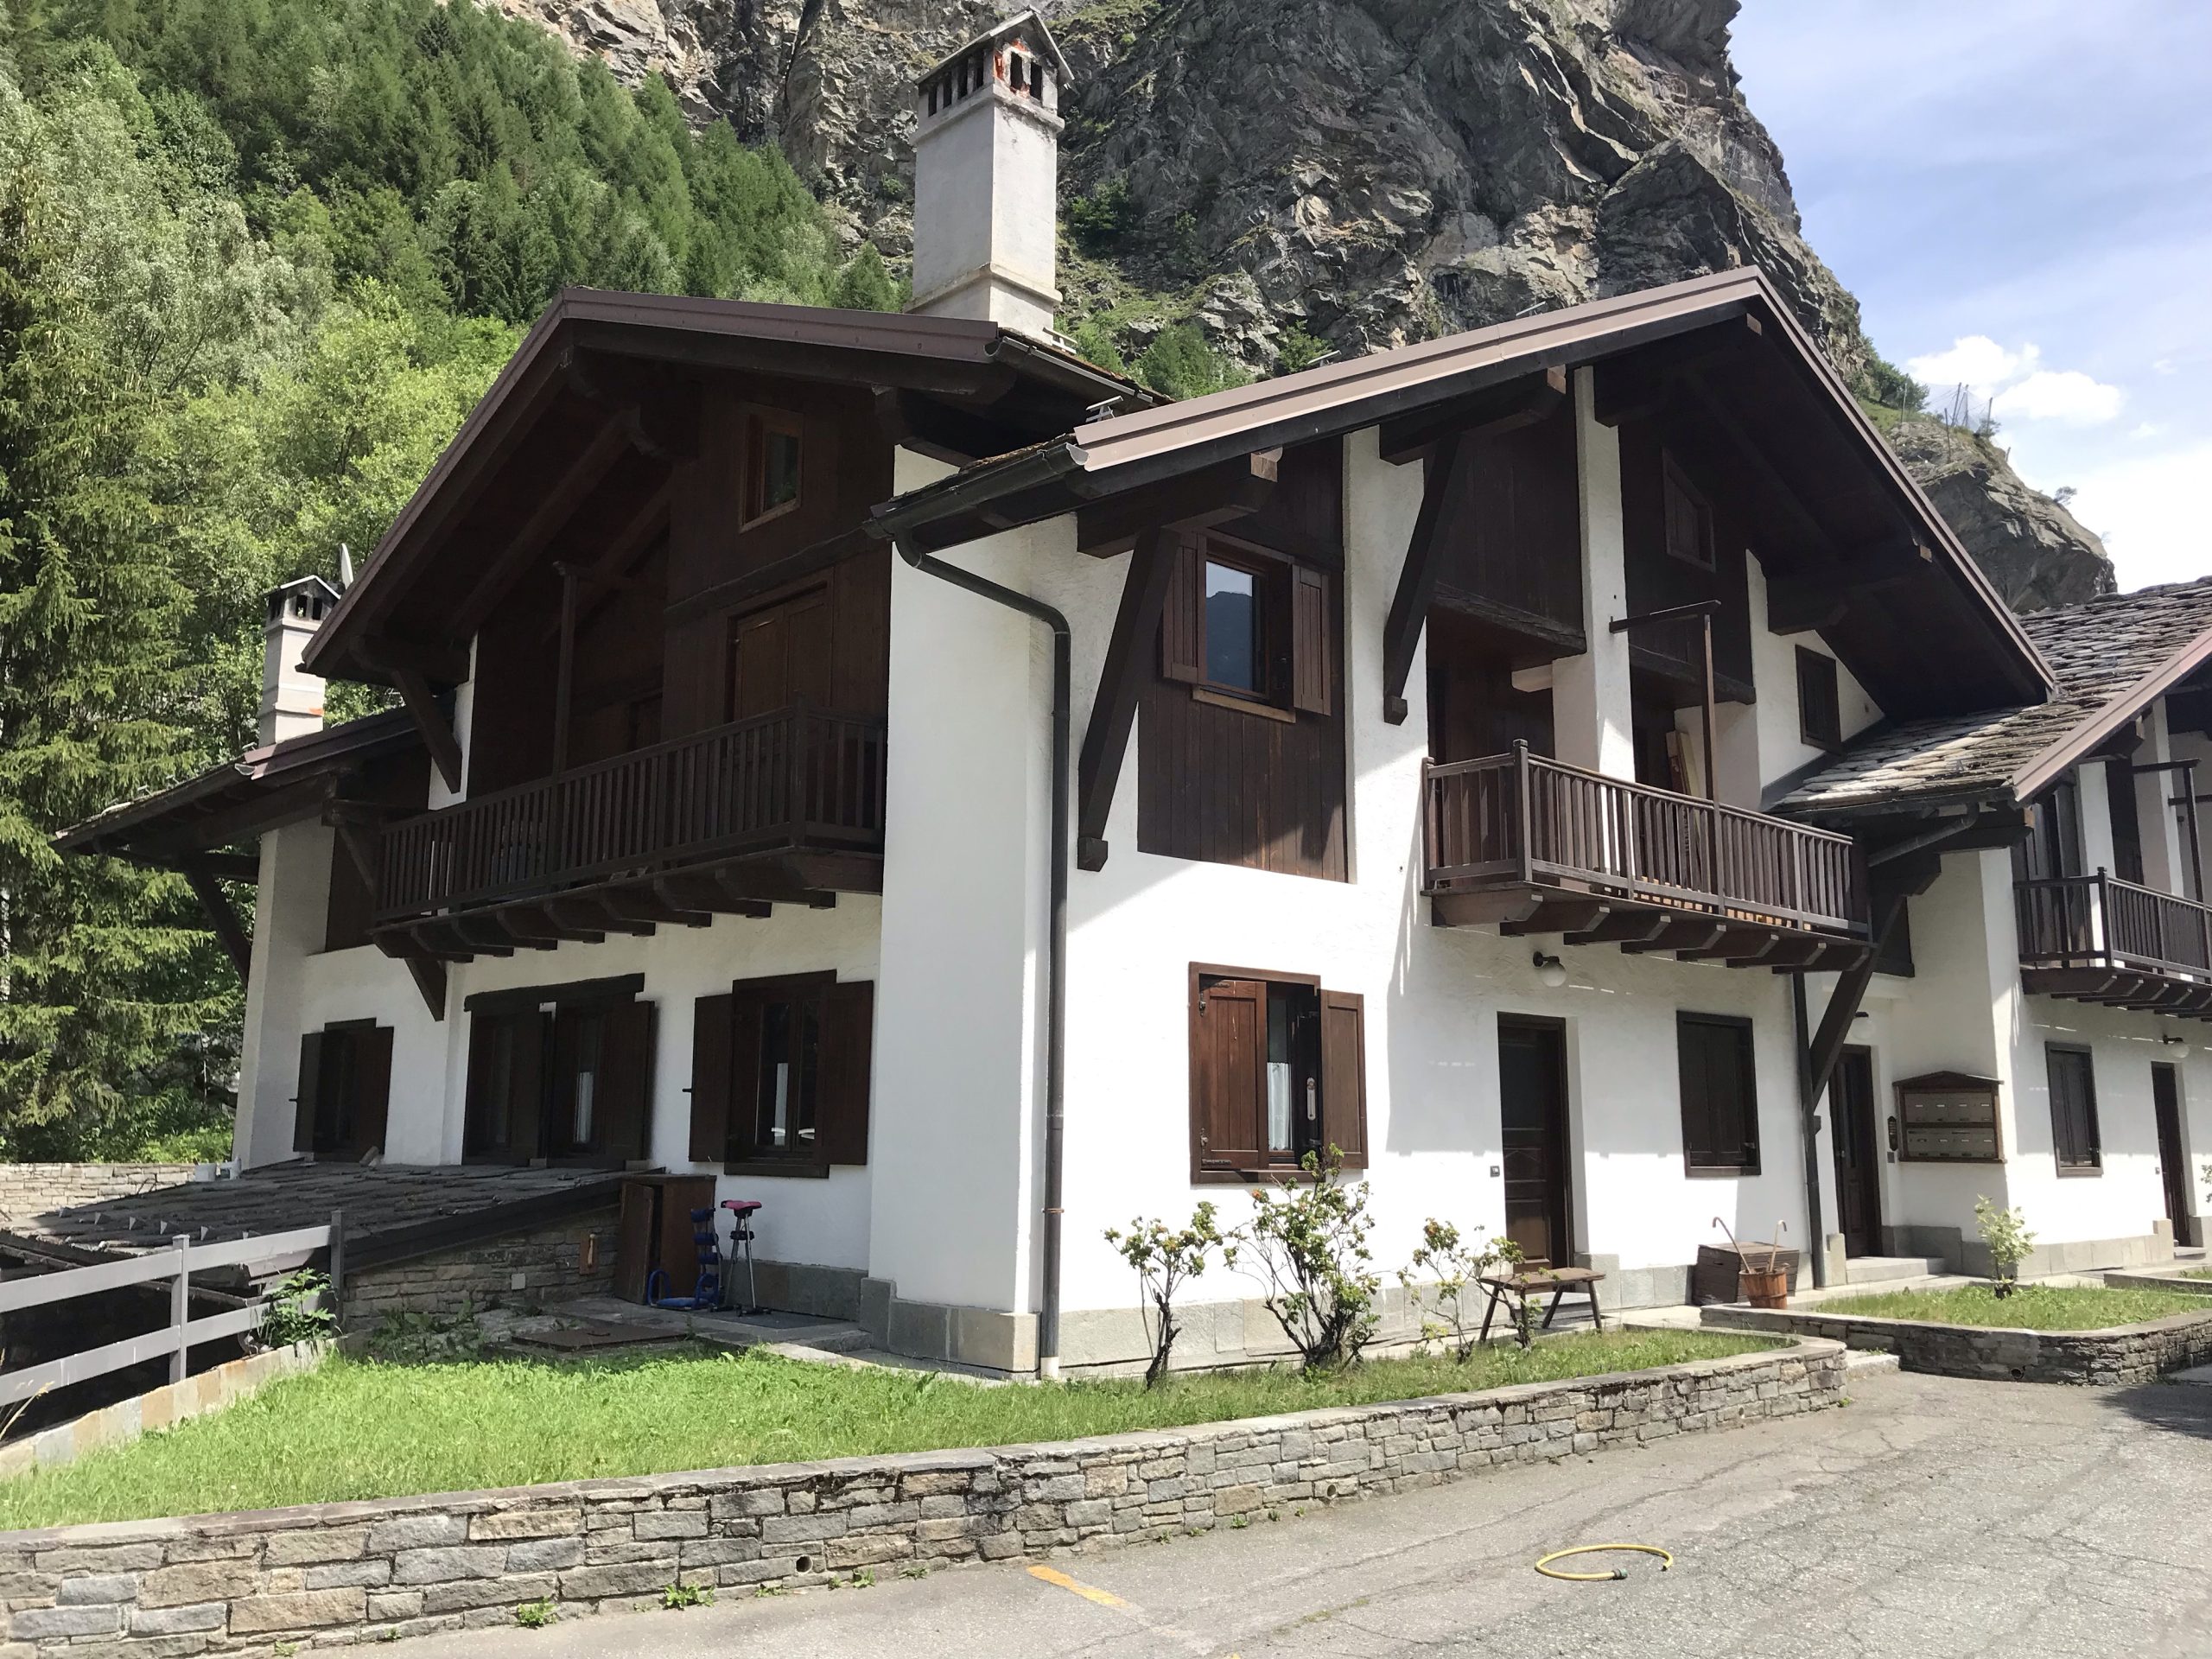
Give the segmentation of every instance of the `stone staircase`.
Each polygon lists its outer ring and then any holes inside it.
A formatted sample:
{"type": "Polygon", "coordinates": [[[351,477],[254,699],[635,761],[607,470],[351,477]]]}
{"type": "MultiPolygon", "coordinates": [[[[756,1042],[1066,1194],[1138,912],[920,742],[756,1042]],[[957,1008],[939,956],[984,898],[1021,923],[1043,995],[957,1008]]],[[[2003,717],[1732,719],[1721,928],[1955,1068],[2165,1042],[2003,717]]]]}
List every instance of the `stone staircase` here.
{"type": "Polygon", "coordinates": [[[1903,1287],[1900,1282],[1947,1276],[1948,1270],[1943,1258],[1862,1256],[1851,1258],[1847,1264],[1846,1284],[1854,1287],[1903,1287]]]}

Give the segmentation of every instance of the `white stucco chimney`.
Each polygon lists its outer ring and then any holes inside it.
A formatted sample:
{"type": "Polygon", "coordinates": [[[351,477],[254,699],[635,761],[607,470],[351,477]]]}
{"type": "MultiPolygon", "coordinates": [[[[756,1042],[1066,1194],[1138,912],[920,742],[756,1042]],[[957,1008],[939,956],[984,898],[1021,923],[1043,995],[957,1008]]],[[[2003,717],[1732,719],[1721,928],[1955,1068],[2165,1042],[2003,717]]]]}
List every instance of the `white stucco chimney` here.
{"type": "Polygon", "coordinates": [[[258,721],[258,741],[265,746],[319,730],[324,722],[324,681],[303,671],[300,663],[307,645],[339,597],[337,590],[320,576],[309,575],[285,583],[266,594],[264,673],[258,721]]]}
{"type": "Polygon", "coordinates": [[[992,321],[1039,339],[1049,336],[1059,297],[1056,280],[1058,110],[1066,75],[1066,61],[1035,11],[1023,11],[931,67],[916,81],[915,193],[912,273],[914,313],[992,321]]]}

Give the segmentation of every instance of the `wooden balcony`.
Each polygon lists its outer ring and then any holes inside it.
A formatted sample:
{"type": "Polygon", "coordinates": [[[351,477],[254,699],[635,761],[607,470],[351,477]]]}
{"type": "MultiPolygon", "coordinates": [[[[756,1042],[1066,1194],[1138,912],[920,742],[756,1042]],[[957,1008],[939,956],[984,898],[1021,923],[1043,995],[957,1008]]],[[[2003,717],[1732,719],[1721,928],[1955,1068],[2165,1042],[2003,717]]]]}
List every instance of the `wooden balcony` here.
{"type": "Polygon", "coordinates": [[[2124,1007],[2212,1020],[2212,907],[2100,873],[2094,875],[2031,880],[2015,883],[2015,898],[2023,987],[2025,991],[2124,1007]]]}
{"type": "Polygon", "coordinates": [[[1497,924],[1508,934],[1560,933],[1569,944],[1615,943],[1629,952],[1672,951],[1681,957],[1793,971],[1842,969],[1870,950],[1864,868],[1848,836],[1589,772],[1535,755],[1519,744],[1511,753],[1424,767],[1425,880],[1436,921],[1446,925],[1497,924]]]}
{"type": "Polygon", "coordinates": [[[880,891],[884,828],[885,728],[881,719],[824,713],[802,705],[664,743],[384,826],[380,836],[375,923],[377,941],[391,955],[458,960],[620,932],[647,933],[661,924],[705,925],[716,913],[766,914],[772,902],[833,903],[837,891],[880,891]]]}

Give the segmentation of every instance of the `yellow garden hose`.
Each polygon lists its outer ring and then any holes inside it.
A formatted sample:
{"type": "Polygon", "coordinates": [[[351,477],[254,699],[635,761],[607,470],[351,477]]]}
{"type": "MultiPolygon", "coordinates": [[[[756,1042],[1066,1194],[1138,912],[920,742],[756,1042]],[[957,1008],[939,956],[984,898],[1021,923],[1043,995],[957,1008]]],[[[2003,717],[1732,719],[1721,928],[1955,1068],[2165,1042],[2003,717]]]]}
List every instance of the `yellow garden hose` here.
{"type": "Polygon", "coordinates": [[[1624,1580],[1628,1574],[1618,1567],[1602,1572],[1580,1573],[1554,1570],[1549,1564],[1563,1558],[1591,1553],[1628,1551],[1659,1556],[1662,1573],[1671,1567],[1673,1558],[1670,1553],[1658,1547],[1637,1543],[1605,1543],[1575,1547],[1555,1551],[1539,1559],[1534,1570],[1545,1576],[1567,1581],[1588,1582],[1624,1580]]]}

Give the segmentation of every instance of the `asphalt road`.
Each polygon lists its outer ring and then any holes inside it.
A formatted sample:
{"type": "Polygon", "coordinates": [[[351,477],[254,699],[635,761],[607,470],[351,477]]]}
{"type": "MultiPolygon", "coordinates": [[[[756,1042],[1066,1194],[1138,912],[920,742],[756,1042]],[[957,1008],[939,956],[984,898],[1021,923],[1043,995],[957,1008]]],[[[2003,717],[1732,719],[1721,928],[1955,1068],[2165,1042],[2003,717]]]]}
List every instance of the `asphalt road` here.
{"type": "Polygon", "coordinates": [[[1851,1406],[1812,1416],[1545,1465],[1163,1544],[1053,1559],[1040,1573],[1020,1564],[963,1568],[863,1588],[726,1601],[705,1609],[578,1618],[541,1631],[480,1631],[402,1643],[404,1659],[597,1659],[601,1656],[772,1659],[1116,1659],[1415,1656],[2005,1656],[2011,1659],[2212,1653],[2212,1388],[2173,1385],[2116,1393],[1887,1375],[1853,1376],[1851,1406]],[[1675,1554],[1671,1572],[1631,1564],[1628,1581],[1571,1586],[1536,1576],[1535,1557],[1567,1544],[1622,1540],[1656,1542],[1675,1554]]]}

